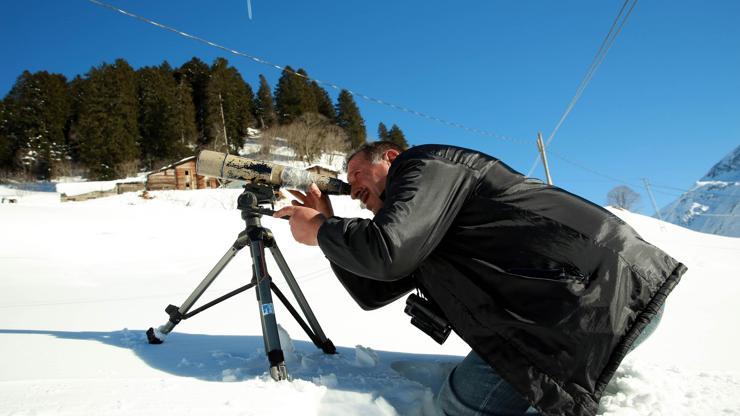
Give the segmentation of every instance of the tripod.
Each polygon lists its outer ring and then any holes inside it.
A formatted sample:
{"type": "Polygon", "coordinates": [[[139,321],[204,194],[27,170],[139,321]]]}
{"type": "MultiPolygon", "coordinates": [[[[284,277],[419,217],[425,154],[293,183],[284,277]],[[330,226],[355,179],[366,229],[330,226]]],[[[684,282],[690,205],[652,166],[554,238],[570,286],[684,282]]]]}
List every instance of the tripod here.
{"type": "Polygon", "coordinates": [[[261,207],[260,204],[273,204],[275,199],[275,190],[269,185],[257,183],[247,183],[237,201],[237,206],[246,224],[246,229],[239,233],[235,242],[180,307],[171,304],[164,310],[169,316],[168,322],[156,329],[150,327],[146,333],[149,344],[161,344],[165,338],[181,320],[187,319],[227,299],[256,286],[256,294],[260,309],[262,330],[265,349],[270,365],[270,374],[276,381],[289,379],[278,335],[277,324],[272,298],[273,291],[317,347],[327,354],[336,354],[335,346],[324,334],[278,247],[271,231],[263,227],[260,220],[262,215],[272,215],[274,211],[261,207]],[[226,266],[241,249],[249,246],[253,264],[253,275],[250,283],[224,295],[192,311],[190,309],[226,266]],[[293,294],[308,322],[307,324],[273,282],[267,270],[265,259],[265,247],[269,248],[293,294]]]}

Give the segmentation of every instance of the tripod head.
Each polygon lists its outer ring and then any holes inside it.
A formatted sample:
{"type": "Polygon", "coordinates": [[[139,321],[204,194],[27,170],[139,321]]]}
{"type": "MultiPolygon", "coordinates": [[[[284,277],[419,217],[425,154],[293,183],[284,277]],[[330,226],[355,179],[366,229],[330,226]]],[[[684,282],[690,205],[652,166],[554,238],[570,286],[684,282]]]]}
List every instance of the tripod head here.
{"type": "Polygon", "coordinates": [[[274,212],[274,204],[277,198],[278,186],[260,182],[249,181],[244,186],[244,191],[239,196],[237,200],[237,208],[242,211],[242,218],[246,220],[250,218],[258,218],[263,215],[273,216],[274,212]],[[271,209],[264,207],[264,205],[269,205],[271,209]]]}
{"type": "Polygon", "coordinates": [[[277,198],[276,196],[279,186],[256,182],[248,182],[243,186],[244,190],[243,193],[238,197],[237,205],[238,209],[258,207],[260,205],[268,205],[273,206],[277,198]]]}

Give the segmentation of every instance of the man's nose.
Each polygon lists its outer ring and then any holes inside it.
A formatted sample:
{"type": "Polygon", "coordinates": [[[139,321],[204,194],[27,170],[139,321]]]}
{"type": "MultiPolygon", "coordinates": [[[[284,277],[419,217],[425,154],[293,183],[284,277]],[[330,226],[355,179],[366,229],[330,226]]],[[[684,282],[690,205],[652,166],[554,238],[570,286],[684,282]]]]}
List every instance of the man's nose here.
{"type": "Polygon", "coordinates": [[[352,185],[351,187],[351,191],[350,193],[351,199],[358,199],[358,197],[360,193],[360,188],[356,186],[352,185]]]}

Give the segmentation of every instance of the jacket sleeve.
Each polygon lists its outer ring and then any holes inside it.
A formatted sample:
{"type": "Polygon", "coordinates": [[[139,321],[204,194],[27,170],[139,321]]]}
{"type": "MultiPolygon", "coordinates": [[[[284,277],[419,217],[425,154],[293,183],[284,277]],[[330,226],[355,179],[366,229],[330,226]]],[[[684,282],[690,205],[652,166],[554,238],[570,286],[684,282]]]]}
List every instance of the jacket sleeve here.
{"type": "Polygon", "coordinates": [[[391,282],[387,282],[369,279],[358,276],[332,263],[331,267],[337,277],[359,306],[365,310],[370,310],[382,307],[392,302],[401,297],[415,288],[415,280],[410,276],[391,282]]]}
{"type": "Polygon", "coordinates": [[[319,246],[331,262],[356,275],[374,280],[395,281],[410,275],[438,245],[474,188],[477,178],[477,172],[460,163],[452,163],[442,158],[396,160],[390,170],[386,186],[384,206],[373,219],[347,218],[334,217],[327,219],[318,232],[319,246]]]}

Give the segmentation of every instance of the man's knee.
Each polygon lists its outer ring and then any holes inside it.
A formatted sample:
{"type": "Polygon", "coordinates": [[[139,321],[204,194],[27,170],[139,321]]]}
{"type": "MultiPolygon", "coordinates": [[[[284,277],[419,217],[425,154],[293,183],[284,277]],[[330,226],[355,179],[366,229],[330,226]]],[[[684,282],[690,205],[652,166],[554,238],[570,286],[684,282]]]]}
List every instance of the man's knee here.
{"type": "Polygon", "coordinates": [[[452,370],[444,382],[436,399],[436,406],[440,415],[514,415],[537,414],[528,412],[529,404],[527,400],[492,369],[489,365],[472,351],[465,359],[452,370]]]}

